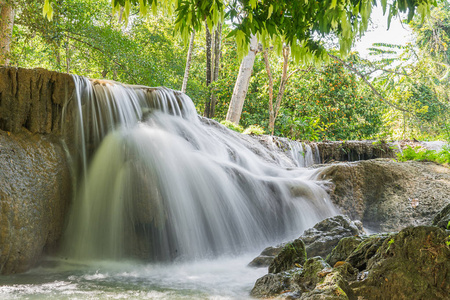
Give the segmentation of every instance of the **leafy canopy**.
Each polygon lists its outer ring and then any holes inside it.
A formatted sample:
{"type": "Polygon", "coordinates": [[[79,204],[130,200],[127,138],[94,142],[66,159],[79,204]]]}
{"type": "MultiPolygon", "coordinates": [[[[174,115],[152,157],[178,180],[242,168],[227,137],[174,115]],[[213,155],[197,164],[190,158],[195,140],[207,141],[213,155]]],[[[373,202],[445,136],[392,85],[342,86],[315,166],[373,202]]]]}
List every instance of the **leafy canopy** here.
{"type": "MultiPolygon", "coordinates": [[[[125,19],[129,18],[131,6],[139,6],[141,15],[146,15],[151,11],[155,14],[158,8],[175,15],[175,32],[180,34],[184,40],[188,41],[190,32],[195,29],[199,31],[205,21],[211,29],[228,19],[236,27],[229,35],[235,37],[238,47],[238,56],[243,57],[248,51],[251,34],[257,35],[263,45],[273,44],[280,52],[284,43],[289,45],[295,61],[302,61],[308,63],[328,60],[325,49],[321,42],[324,37],[331,34],[338,38],[342,55],[348,53],[355,36],[360,35],[366,31],[373,5],[381,4],[384,12],[388,12],[388,24],[392,18],[400,13],[406,13],[410,21],[417,10],[423,18],[428,14],[432,5],[436,6],[436,0],[392,0],[389,5],[387,0],[272,0],[152,0],[111,0],[113,11],[118,11],[120,7],[124,8],[123,15],[125,19]]],[[[57,0],[45,0],[43,14],[51,20],[53,12],[52,3],[57,0]]]]}

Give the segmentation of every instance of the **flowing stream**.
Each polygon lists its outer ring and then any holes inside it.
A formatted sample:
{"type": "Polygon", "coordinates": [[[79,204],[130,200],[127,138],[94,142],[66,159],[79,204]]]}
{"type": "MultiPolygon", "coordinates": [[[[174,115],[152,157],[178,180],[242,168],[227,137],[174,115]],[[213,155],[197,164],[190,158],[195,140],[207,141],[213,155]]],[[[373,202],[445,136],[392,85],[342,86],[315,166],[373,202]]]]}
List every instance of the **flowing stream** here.
{"type": "Polygon", "coordinates": [[[325,191],[316,181],[316,171],[301,167],[314,163],[311,148],[304,153],[301,145],[285,150],[272,151],[253,138],[230,131],[216,122],[199,117],[191,100],[184,94],[163,88],[150,88],[139,86],[125,86],[115,82],[91,80],[75,76],[76,93],[65,110],[65,116],[77,121],[64,131],[74,139],[68,141],[76,182],[76,191],[73,201],[61,252],[58,258],[49,258],[42,266],[24,274],[11,277],[0,288],[1,298],[76,298],[199,299],[246,298],[256,279],[265,273],[267,269],[253,269],[246,266],[264,247],[294,238],[319,221],[336,213],[325,191]]]}

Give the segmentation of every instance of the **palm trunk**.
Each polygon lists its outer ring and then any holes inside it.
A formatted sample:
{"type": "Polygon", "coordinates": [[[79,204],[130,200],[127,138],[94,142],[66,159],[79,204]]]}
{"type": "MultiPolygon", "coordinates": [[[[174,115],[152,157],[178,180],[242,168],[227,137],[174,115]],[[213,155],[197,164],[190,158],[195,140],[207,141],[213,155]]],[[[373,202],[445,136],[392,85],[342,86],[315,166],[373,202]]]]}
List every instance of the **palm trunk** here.
{"type": "Polygon", "coordinates": [[[0,65],[5,65],[6,67],[9,63],[10,47],[13,28],[15,11],[14,12],[13,4],[0,0],[0,65]]]}
{"type": "Polygon", "coordinates": [[[195,30],[193,30],[191,34],[191,35],[188,52],[184,76],[182,85],[181,92],[186,93],[187,88],[187,84],[190,70],[190,67],[193,49],[194,45],[195,35],[195,30]]]}
{"type": "Polygon", "coordinates": [[[238,76],[236,82],[230,104],[227,114],[226,120],[230,121],[238,125],[241,116],[244,102],[248,89],[250,79],[258,47],[256,35],[252,35],[250,45],[250,49],[248,55],[244,57],[241,63],[238,76]]]}

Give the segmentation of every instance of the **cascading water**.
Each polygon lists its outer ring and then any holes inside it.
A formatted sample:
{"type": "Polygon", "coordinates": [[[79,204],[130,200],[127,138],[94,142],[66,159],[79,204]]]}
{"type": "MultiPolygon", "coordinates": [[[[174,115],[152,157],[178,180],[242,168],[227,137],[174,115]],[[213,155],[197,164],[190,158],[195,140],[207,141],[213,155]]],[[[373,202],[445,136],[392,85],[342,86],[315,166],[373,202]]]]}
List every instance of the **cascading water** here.
{"type": "Polygon", "coordinates": [[[66,234],[67,256],[88,259],[113,259],[127,257],[137,257],[151,260],[192,259],[246,251],[283,239],[294,237],[316,222],[334,213],[325,192],[312,181],[313,172],[294,168],[287,169],[279,166],[264,147],[255,143],[250,146],[237,134],[217,125],[213,126],[201,122],[195,111],[193,103],[186,95],[163,88],[128,87],[112,82],[101,82],[75,77],[77,87],[76,110],[79,122],[76,137],[79,145],[81,161],[87,167],[84,180],[79,180],[79,190],[75,199],[66,234]]]}
{"type": "Polygon", "coordinates": [[[326,193],[315,181],[315,171],[297,167],[312,163],[293,157],[292,148],[283,152],[278,149],[270,149],[257,139],[234,132],[213,121],[198,116],[192,102],[186,95],[163,88],[128,86],[113,82],[90,80],[75,76],[76,94],[65,109],[65,119],[77,121],[65,129],[66,135],[74,138],[67,141],[73,162],[76,189],[65,234],[61,258],[49,259],[46,264],[25,274],[12,278],[10,283],[0,285],[0,297],[4,299],[31,298],[36,299],[91,298],[138,299],[245,299],[256,279],[264,274],[266,270],[246,267],[247,263],[266,246],[298,237],[303,231],[318,221],[335,213],[326,193]]]}

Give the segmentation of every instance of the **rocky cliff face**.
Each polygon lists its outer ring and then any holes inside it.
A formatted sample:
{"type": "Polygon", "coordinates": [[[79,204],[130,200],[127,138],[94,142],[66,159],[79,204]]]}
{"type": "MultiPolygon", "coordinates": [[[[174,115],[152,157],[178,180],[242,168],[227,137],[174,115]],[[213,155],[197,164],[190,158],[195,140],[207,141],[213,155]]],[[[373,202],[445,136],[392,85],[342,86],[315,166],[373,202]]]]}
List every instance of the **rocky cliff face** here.
{"type": "Polygon", "coordinates": [[[74,89],[74,84],[71,76],[39,69],[33,70],[10,68],[0,68],[0,232],[0,274],[9,274],[25,271],[37,263],[40,256],[55,249],[64,227],[64,219],[71,196],[71,180],[69,167],[61,142],[61,123],[63,106],[70,98],[74,89]]]}
{"type": "Polygon", "coordinates": [[[61,134],[61,122],[62,110],[65,102],[69,100],[73,94],[74,88],[74,82],[71,75],[39,69],[4,68],[0,67],[0,130],[16,133],[20,132],[24,128],[33,133],[46,134],[50,133],[61,134]]]}

